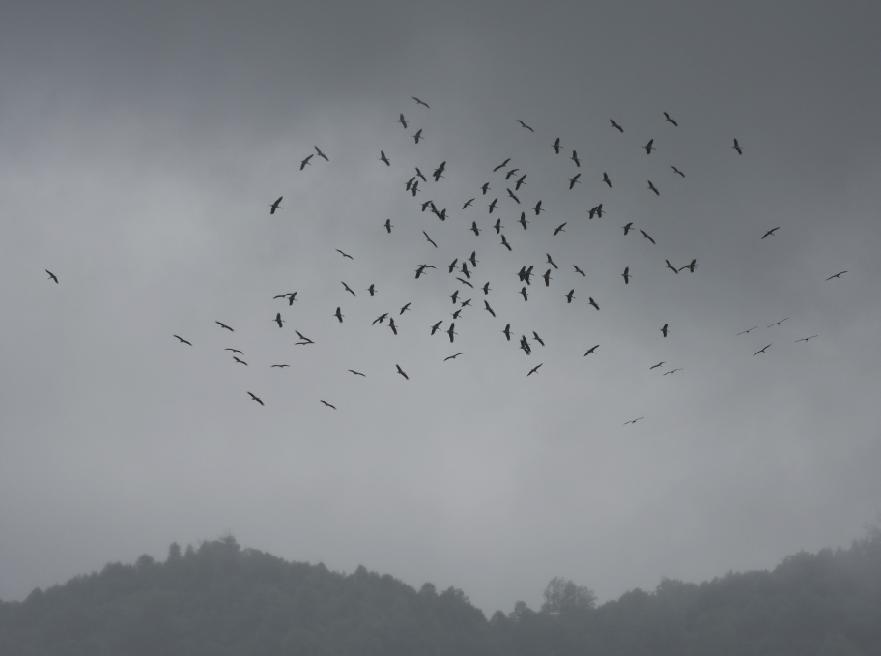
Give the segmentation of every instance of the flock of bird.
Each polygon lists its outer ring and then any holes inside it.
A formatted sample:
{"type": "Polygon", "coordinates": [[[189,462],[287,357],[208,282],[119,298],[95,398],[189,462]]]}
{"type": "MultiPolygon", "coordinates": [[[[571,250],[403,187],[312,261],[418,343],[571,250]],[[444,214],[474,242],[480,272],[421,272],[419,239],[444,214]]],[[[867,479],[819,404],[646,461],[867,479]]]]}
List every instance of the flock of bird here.
{"type": "MultiPolygon", "coordinates": [[[[449,319],[443,317],[424,328],[428,337],[444,334],[451,345],[455,343],[457,323],[463,325],[463,313],[481,305],[489,320],[499,321],[501,338],[514,344],[528,357],[536,347],[543,348],[547,344],[535,329],[521,331],[518,340],[511,323],[501,319],[493,305],[490,280],[480,285],[473,277],[480,267],[477,250],[454,257],[445,267],[453,288],[449,296],[453,309],[449,319]]],[[[484,203],[491,222],[489,228],[470,218],[463,220],[474,237],[494,232],[500,246],[510,253],[514,250],[500,216],[507,211],[499,203],[504,202],[519,215],[515,223],[526,233],[531,222],[529,216],[538,217],[546,210],[541,198],[526,208],[523,190],[527,183],[527,173],[509,157],[492,167],[489,179],[476,187],[475,195],[463,201],[460,212],[478,211],[478,198],[484,203]]],[[[546,253],[543,273],[535,272],[535,264],[523,264],[516,273],[518,292],[524,302],[529,300],[533,283],[539,278],[547,290],[561,268],[552,253],[546,253]]],[[[414,198],[445,178],[446,161],[441,161],[428,176],[416,165],[403,181],[404,193],[414,198]]],[[[385,326],[396,336],[400,325],[412,303],[407,302],[394,313],[386,310],[372,321],[373,326],[385,326]]],[[[433,199],[417,202],[421,213],[429,212],[439,221],[453,223],[455,210],[439,206],[433,199]]],[[[579,298],[594,311],[600,311],[600,303],[591,294],[581,294],[573,287],[560,292],[560,302],[570,304],[579,298]]],[[[582,180],[582,163],[577,150],[571,149],[569,155],[573,174],[562,188],[572,191],[582,180]]],[[[686,263],[676,264],[665,258],[663,267],[673,275],[696,272],[698,260],[693,257],[686,263]]],[[[656,238],[630,221],[621,226],[624,237],[636,232],[653,246],[657,244],[656,238]]],[[[330,157],[316,145],[312,151],[298,162],[302,172],[317,156],[329,163],[330,157]]],[[[419,263],[413,270],[415,281],[444,266],[440,263],[419,263]]],[[[276,293],[271,300],[284,302],[290,309],[297,301],[300,290],[276,293]]],[[[586,209],[587,220],[602,219],[607,213],[602,202],[586,209]]],[[[268,215],[274,216],[283,210],[284,195],[280,195],[269,204],[268,215]]],[[[230,347],[225,349],[238,365],[248,366],[244,352],[230,347]]],[[[295,329],[296,346],[308,347],[316,341],[295,329]]],[[[556,137],[547,145],[555,157],[565,153],[560,138],[556,137]]],[[[327,320],[346,321],[342,305],[337,305],[327,320]]],[[[624,285],[630,285],[635,278],[628,264],[620,274],[624,285]]],[[[411,377],[399,362],[389,371],[408,381],[411,377]]],[[[389,218],[376,226],[390,236],[396,228],[389,218]]],[[[641,147],[647,157],[656,152],[655,139],[651,138],[641,147]]],[[[646,179],[646,190],[656,196],[662,195],[659,186],[651,179],[646,179]]],[[[283,330],[288,320],[277,310],[271,322],[283,330]]],[[[391,169],[392,163],[384,149],[379,149],[378,163],[391,169]]],[[[526,378],[540,373],[544,361],[527,366],[526,378]]],[[[773,226],[757,237],[762,240],[776,236],[782,226],[773,226]]],[[[246,389],[246,397],[263,407],[266,403],[260,395],[246,389]]],[[[569,222],[565,220],[552,228],[553,238],[564,233],[569,222]]],[[[669,169],[681,182],[687,175],[677,165],[669,164],[669,169]]],[[[357,292],[347,282],[341,280],[342,292],[356,298],[357,292]]],[[[583,267],[571,263],[571,275],[587,278],[583,267]]],[[[423,128],[418,128],[410,135],[415,145],[424,139],[423,128]]],[[[615,188],[610,173],[603,171],[601,181],[609,189],[615,188]]],[[[440,245],[423,229],[422,236],[433,249],[440,250],[440,245]]],[[[430,110],[430,105],[418,97],[412,96],[420,112],[430,110]]],[[[656,327],[665,340],[672,330],[669,322],[656,327]]],[[[663,112],[664,120],[673,128],[679,128],[679,122],[667,112],[663,112]]],[[[583,358],[596,354],[601,344],[594,344],[584,349],[583,358]]],[[[401,112],[397,119],[403,129],[409,130],[411,121],[401,112]]],[[[182,345],[193,348],[193,342],[177,333],[172,336],[182,345]]],[[[625,129],[617,120],[610,119],[610,128],[623,135],[625,129]]],[[[754,356],[766,355],[774,342],[770,342],[753,352],[754,356]]],[[[218,328],[232,333],[236,331],[228,322],[214,321],[218,328]]],[[[730,148],[740,157],[744,151],[735,137],[730,148]]],[[[336,251],[344,260],[354,260],[356,256],[337,247],[336,251]]],[[[367,373],[350,367],[345,373],[357,377],[367,377],[367,373]]],[[[533,135],[536,131],[526,121],[518,120],[519,126],[533,135]]],[[[668,366],[661,375],[674,375],[684,369],[668,366]]],[[[664,368],[667,362],[660,361],[647,366],[650,371],[664,368]]],[[[317,399],[327,408],[337,410],[336,404],[326,399],[317,399]]],[[[458,351],[443,358],[443,362],[455,360],[464,353],[458,351]]],[[[371,298],[377,294],[376,285],[372,283],[365,289],[371,298]]],[[[827,281],[840,278],[848,272],[843,270],[826,277],[827,281]]],[[[60,284],[58,275],[45,269],[50,281],[60,284]]],[[[626,420],[623,425],[631,425],[645,419],[641,416],[626,420]]],[[[793,341],[805,343],[819,336],[814,334],[793,341]]],[[[735,333],[739,336],[752,333],[758,325],[735,333]]],[[[288,363],[278,362],[268,366],[281,369],[289,367],[288,363]]],[[[790,318],[786,317],[767,326],[778,326],[790,318]]]]}

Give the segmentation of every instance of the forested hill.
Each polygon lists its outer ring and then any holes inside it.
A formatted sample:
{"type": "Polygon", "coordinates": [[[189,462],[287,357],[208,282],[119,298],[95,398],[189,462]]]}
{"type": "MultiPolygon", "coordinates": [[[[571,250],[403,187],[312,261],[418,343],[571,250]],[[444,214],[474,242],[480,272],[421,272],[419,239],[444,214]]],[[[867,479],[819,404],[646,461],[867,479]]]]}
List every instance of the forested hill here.
{"type": "Polygon", "coordinates": [[[361,567],[348,576],[319,565],[290,562],[250,549],[243,549],[230,537],[183,550],[173,544],[164,563],[143,555],[134,565],[109,564],[99,573],[75,578],[66,584],[32,592],[25,601],[0,603],[0,653],[4,656],[177,656],[374,655],[379,656],[562,655],[633,656],[848,656],[881,654],[881,531],[876,530],[847,549],[787,557],[775,570],[729,575],[696,586],[665,579],[652,593],[637,589],[597,607],[590,589],[559,578],[549,582],[542,607],[534,610],[519,601],[508,615],[498,612],[488,621],[460,589],[451,588],[439,593],[428,583],[417,591],[387,575],[374,574],[361,567]]]}

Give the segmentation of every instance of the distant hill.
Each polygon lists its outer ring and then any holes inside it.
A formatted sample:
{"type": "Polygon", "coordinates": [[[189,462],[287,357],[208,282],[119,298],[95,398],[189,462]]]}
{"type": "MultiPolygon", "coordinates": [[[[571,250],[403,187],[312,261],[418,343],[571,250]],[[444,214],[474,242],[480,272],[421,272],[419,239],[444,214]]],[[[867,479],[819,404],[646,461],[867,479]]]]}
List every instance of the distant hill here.
{"type": "Polygon", "coordinates": [[[418,591],[389,576],[372,573],[361,566],[350,575],[329,571],[325,566],[286,561],[252,549],[242,549],[232,537],[202,543],[197,549],[172,546],[164,563],[144,555],[133,564],[109,564],[101,571],[46,590],[35,589],[23,602],[0,602],[0,655],[5,656],[406,656],[533,656],[537,655],[660,656],[875,656],[881,654],[881,531],[875,530],[848,549],[790,556],[772,571],[730,574],[699,585],[663,580],[653,593],[637,589],[598,607],[590,589],[559,578],[549,582],[542,607],[536,611],[519,601],[511,614],[497,613],[487,620],[460,589],[450,588],[440,593],[428,583],[418,591]]]}

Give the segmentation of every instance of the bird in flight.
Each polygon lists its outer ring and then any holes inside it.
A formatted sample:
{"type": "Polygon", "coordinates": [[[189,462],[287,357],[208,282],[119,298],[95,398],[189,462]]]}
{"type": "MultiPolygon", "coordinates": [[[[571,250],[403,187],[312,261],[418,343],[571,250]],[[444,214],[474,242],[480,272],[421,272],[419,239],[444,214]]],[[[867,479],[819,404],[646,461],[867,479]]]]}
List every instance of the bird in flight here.
{"type": "Polygon", "coordinates": [[[772,345],[770,343],[754,353],[754,356],[765,353],[767,349],[772,345]]]}
{"type": "Polygon", "coordinates": [[[430,268],[437,268],[433,265],[421,264],[415,269],[415,278],[417,279],[424,273],[425,269],[430,268]]]}
{"type": "Polygon", "coordinates": [[[629,233],[632,229],[634,224],[633,222],[628,222],[628,223],[623,226],[622,226],[624,233],[625,236],[629,234],[629,233]]]}
{"type": "Polygon", "coordinates": [[[307,337],[298,331],[296,329],[295,331],[298,337],[301,341],[296,344],[303,345],[314,344],[314,341],[307,337]]]}
{"type": "Polygon", "coordinates": [[[279,312],[278,314],[277,312],[276,316],[273,321],[277,324],[280,328],[283,327],[283,320],[279,312]]]}
{"type": "Polygon", "coordinates": [[[430,107],[426,102],[415,96],[411,96],[412,99],[418,104],[430,109],[430,107]]]}
{"type": "Polygon", "coordinates": [[[274,295],[272,299],[287,298],[289,302],[289,305],[293,305],[293,303],[296,299],[298,292],[293,292],[274,295]]]}
{"type": "Polygon", "coordinates": [[[650,139],[643,148],[646,152],[646,154],[651,154],[654,148],[653,145],[653,139],[650,139]]]}
{"type": "Polygon", "coordinates": [[[644,415],[627,421],[622,425],[625,425],[634,424],[643,419],[644,419],[644,415]]]}
{"type": "Polygon", "coordinates": [[[537,372],[540,367],[545,363],[539,363],[539,364],[535,366],[528,371],[526,375],[527,377],[537,372]]]}
{"type": "Polygon", "coordinates": [[[649,370],[652,370],[660,367],[664,365],[665,363],[665,361],[661,361],[649,367],[649,370]]]}
{"type": "Polygon", "coordinates": [[[588,300],[589,304],[593,306],[596,310],[600,309],[593,297],[589,297],[588,300]]]}
{"type": "Polygon", "coordinates": [[[341,254],[343,258],[347,259],[354,260],[353,256],[337,248],[336,251],[337,252],[341,254]]]}
{"type": "Polygon", "coordinates": [[[807,342],[811,339],[812,339],[819,336],[815,334],[810,336],[794,340],[796,342],[794,343],[803,342],[807,342]]]}
{"type": "Polygon", "coordinates": [[[648,186],[651,191],[657,196],[661,195],[660,194],[658,190],[652,182],[651,180],[647,180],[648,186]]]}
{"type": "Polygon", "coordinates": [[[640,233],[648,240],[653,244],[656,244],[656,241],[651,236],[647,234],[644,230],[640,229],[640,233]]]}
{"type": "Polygon", "coordinates": [[[675,174],[679,175],[680,177],[684,179],[686,177],[684,173],[679,169],[675,166],[671,165],[671,169],[673,170],[675,174]]]}
{"type": "Polygon", "coordinates": [[[270,215],[272,215],[278,210],[283,199],[283,196],[279,196],[271,205],[270,203],[270,215]]]}
{"type": "Polygon", "coordinates": [[[573,149],[570,159],[575,163],[576,167],[581,167],[581,163],[578,155],[576,150],[573,149]]]}
{"type": "Polygon", "coordinates": [[[609,188],[612,188],[612,183],[609,177],[607,172],[603,172],[603,177],[602,179],[604,183],[606,183],[609,188]]]}
{"type": "Polygon", "coordinates": [[[560,139],[561,138],[557,137],[554,142],[552,146],[554,150],[555,154],[559,154],[560,150],[560,139]]]}
{"type": "Polygon", "coordinates": [[[457,334],[454,329],[455,327],[455,323],[451,323],[448,327],[447,332],[446,330],[450,343],[454,343],[454,336],[457,334]]]}
{"type": "Polygon", "coordinates": [[[357,370],[351,369],[346,370],[356,376],[365,377],[366,377],[366,374],[357,370]]]}
{"type": "Polygon", "coordinates": [[[234,355],[233,358],[235,361],[243,365],[246,365],[246,367],[248,363],[241,359],[237,356],[234,355]]]}
{"type": "Polygon", "coordinates": [[[686,269],[689,269],[691,273],[694,273],[696,266],[696,258],[689,263],[679,268],[679,271],[686,269]]]}
{"type": "Polygon", "coordinates": [[[779,321],[767,325],[767,327],[778,326],[790,318],[791,317],[785,317],[779,321]]]}
{"type": "Polygon", "coordinates": [[[668,335],[669,325],[670,324],[666,323],[660,328],[660,330],[664,337],[665,339],[668,335]]]}
{"type": "Polygon", "coordinates": [[[346,291],[352,295],[352,296],[356,296],[356,294],[352,288],[344,281],[340,281],[346,291]]]}
{"type": "Polygon", "coordinates": [[[285,368],[290,367],[290,365],[286,363],[277,363],[279,364],[274,364],[270,365],[270,368],[285,368]]]}
{"type": "Polygon", "coordinates": [[[627,266],[622,274],[621,274],[624,279],[625,283],[625,284],[629,284],[630,276],[629,270],[629,266],[627,266]]]}
{"type": "Polygon", "coordinates": [[[327,407],[334,410],[337,410],[336,406],[335,406],[327,401],[320,398],[320,402],[327,407]]]}
{"type": "Polygon", "coordinates": [[[401,367],[398,363],[395,365],[397,373],[399,374],[407,380],[409,380],[409,376],[407,374],[401,367]]]}
{"type": "Polygon", "coordinates": [[[444,362],[450,360],[452,360],[456,358],[460,355],[462,355],[462,352],[457,352],[457,353],[444,357],[443,360],[444,362]]]}
{"type": "Polygon", "coordinates": [[[663,373],[664,376],[674,374],[678,372],[684,370],[681,368],[675,368],[673,369],[663,373]]]}
{"type": "Polygon", "coordinates": [[[390,221],[390,219],[386,219],[386,220],[383,225],[387,233],[390,234],[391,232],[392,225],[390,221]]]}
{"type": "Polygon", "coordinates": [[[240,350],[232,348],[226,348],[223,350],[236,354],[241,355],[243,354],[240,350]]]}
{"type": "Polygon", "coordinates": [[[664,111],[663,113],[665,117],[666,121],[678,127],[678,122],[674,119],[672,118],[668,112],[664,111]]]}
{"type": "Polygon", "coordinates": [[[583,355],[583,357],[593,353],[598,349],[599,345],[600,344],[597,344],[587,350],[583,355]]]}
{"type": "Polygon", "coordinates": [[[740,146],[737,138],[734,138],[732,148],[740,155],[742,155],[742,150],[740,146]]]}
{"type": "Polygon", "coordinates": [[[429,243],[433,245],[435,248],[439,248],[436,242],[423,230],[422,232],[425,237],[429,243]]]}
{"type": "Polygon", "coordinates": [[[422,137],[422,127],[415,132],[412,136],[413,139],[415,144],[418,144],[420,140],[422,137]]]}
{"type": "Polygon", "coordinates": [[[265,405],[262,399],[257,396],[251,392],[249,390],[247,393],[250,397],[252,399],[256,402],[263,406],[265,405]]]}
{"type": "Polygon", "coordinates": [[[230,326],[224,323],[217,321],[215,321],[215,325],[216,324],[222,328],[226,329],[232,332],[234,329],[230,326]]]}
{"type": "Polygon", "coordinates": [[[536,331],[532,331],[533,339],[537,342],[543,347],[545,346],[545,343],[536,331]]]}
{"type": "Polygon", "coordinates": [[[577,265],[573,265],[574,270],[582,276],[582,277],[586,277],[586,273],[584,272],[582,268],[577,265]]]}
{"type": "Polygon", "coordinates": [[[579,173],[573,177],[569,179],[569,190],[573,189],[576,183],[580,183],[581,173],[579,173]]]}
{"type": "Polygon", "coordinates": [[[553,236],[556,236],[561,232],[565,231],[564,228],[567,223],[568,222],[564,222],[562,223],[553,230],[553,236]]]}
{"type": "Polygon", "coordinates": [[[588,215],[589,220],[596,216],[602,219],[603,213],[603,205],[602,203],[589,209],[588,211],[589,217],[588,215]]]}
{"type": "Polygon", "coordinates": [[[750,333],[752,331],[759,327],[756,325],[749,329],[743,330],[739,332],[736,334],[737,336],[750,333]]]}
{"type": "Polygon", "coordinates": [[[300,161],[299,170],[302,171],[305,167],[305,166],[310,164],[311,162],[310,161],[314,155],[315,154],[310,154],[302,160],[300,161]]]}
{"type": "Polygon", "coordinates": [[[317,146],[313,146],[317,154],[326,161],[329,161],[329,159],[325,153],[317,146]]]}
{"type": "MultiPolygon", "coordinates": [[[[507,158],[502,162],[500,164],[493,168],[493,172],[496,172],[505,167],[511,161],[511,157],[507,158]]],[[[488,188],[489,184],[487,181],[484,186],[488,188]]],[[[485,195],[486,191],[484,191],[485,195]]]]}
{"type": "Polygon", "coordinates": [[[780,225],[765,232],[760,239],[763,239],[767,237],[772,236],[780,229],[780,225]]]}
{"type": "Polygon", "coordinates": [[[406,129],[408,128],[408,124],[406,119],[403,113],[399,113],[399,119],[398,119],[402,126],[406,129]]]}
{"type": "Polygon", "coordinates": [[[59,284],[59,280],[57,276],[54,273],[47,269],[44,269],[48,276],[48,278],[57,284],[59,284]]]}
{"type": "Polygon", "coordinates": [[[333,316],[336,317],[339,322],[339,323],[343,323],[343,314],[341,313],[341,309],[338,305],[333,316]]]}
{"type": "Polygon", "coordinates": [[[505,335],[507,341],[511,341],[511,325],[509,322],[501,332],[505,335]]]}
{"type": "Polygon", "coordinates": [[[563,296],[567,299],[567,303],[571,303],[574,297],[575,290],[573,288],[566,294],[563,296]]]}
{"type": "Polygon", "coordinates": [[[622,126],[613,119],[610,119],[611,126],[618,131],[623,134],[623,130],[622,126]]]}
{"type": "Polygon", "coordinates": [[[522,127],[534,133],[534,129],[522,120],[517,119],[519,120],[518,121],[522,127]]]}
{"type": "Polygon", "coordinates": [[[679,273],[679,269],[673,265],[672,264],[668,259],[665,260],[666,266],[666,267],[670,269],[674,272],[673,273],[677,274],[679,273]]]}
{"type": "Polygon", "coordinates": [[[384,152],[384,150],[381,150],[381,155],[379,159],[387,166],[391,166],[389,160],[384,152]]]}
{"type": "Polygon", "coordinates": [[[496,313],[487,300],[484,300],[485,308],[493,317],[496,317],[496,313]]]}
{"type": "Polygon", "coordinates": [[[847,270],[842,270],[837,273],[830,276],[826,278],[826,282],[836,278],[839,278],[844,274],[848,272],[847,270]]]}
{"type": "Polygon", "coordinates": [[[192,343],[180,336],[174,333],[173,337],[174,337],[180,341],[180,342],[189,346],[192,346],[192,343]]]}

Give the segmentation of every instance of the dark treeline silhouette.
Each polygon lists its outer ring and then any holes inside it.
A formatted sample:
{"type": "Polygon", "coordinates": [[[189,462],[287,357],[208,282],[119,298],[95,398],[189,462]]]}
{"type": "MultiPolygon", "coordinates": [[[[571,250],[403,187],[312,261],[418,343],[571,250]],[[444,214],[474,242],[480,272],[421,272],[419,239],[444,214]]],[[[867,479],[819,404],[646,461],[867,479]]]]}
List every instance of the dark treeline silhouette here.
{"type": "Polygon", "coordinates": [[[637,589],[599,606],[591,589],[557,577],[547,585],[542,606],[535,611],[521,600],[508,615],[498,611],[488,621],[459,588],[439,592],[428,582],[417,591],[390,576],[373,573],[360,566],[350,575],[329,571],[325,566],[286,561],[252,549],[241,549],[233,537],[203,543],[198,549],[172,544],[164,563],[143,555],[133,565],[109,564],[99,573],[78,577],[64,585],[35,590],[22,602],[0,602],[0,653],[4,656],[130,655],[197,656],[354,655],[399,656],[516,656],[525,655],[672,656],[865,656],[881,654],[881,530],[875,529],[848,549],[790,556],[772,571],[731,574],[697,585],[664,579],[652,593],[637,589]]]}

